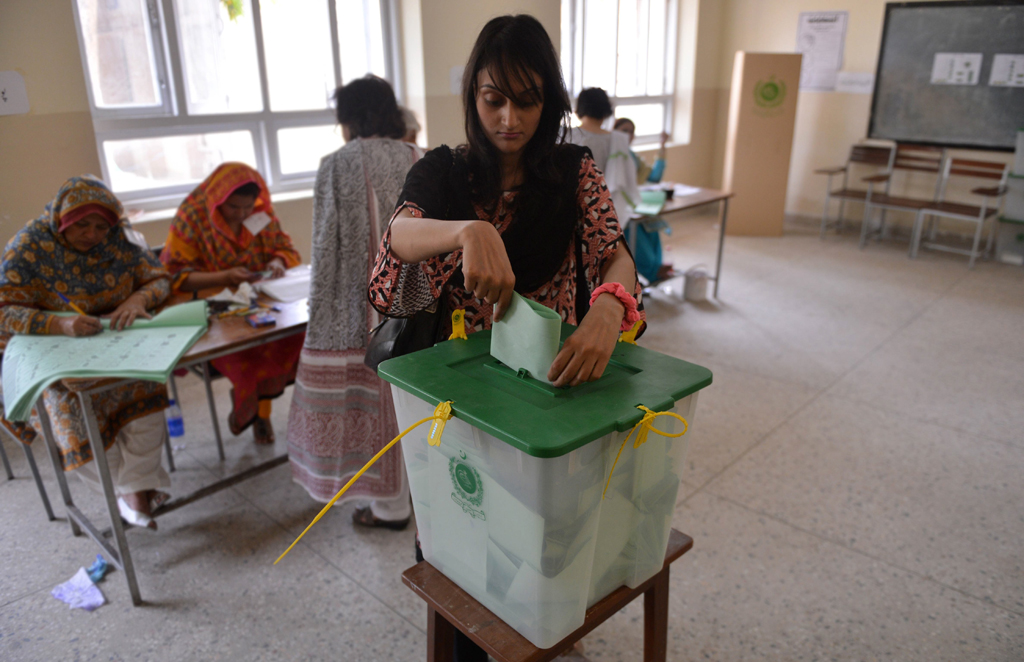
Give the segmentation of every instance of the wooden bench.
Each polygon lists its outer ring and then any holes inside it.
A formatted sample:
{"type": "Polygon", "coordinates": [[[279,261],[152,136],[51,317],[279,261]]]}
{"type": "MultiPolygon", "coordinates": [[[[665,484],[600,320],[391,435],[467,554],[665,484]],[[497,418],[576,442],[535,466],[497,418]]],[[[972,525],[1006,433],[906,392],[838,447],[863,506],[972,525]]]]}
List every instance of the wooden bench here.
{"type": "Polygon", "coordinates": [[[636,588],[620,587],[586,611],[585,624],[548,650],[537,648],[427,562],[421,562],[402,573],[402,581],[427,602],[428,612],[427,662],[448,662],[452,660],[456,630],[461,631],[498,662],[546,662],[554,658],[643,593],[644,599],[644,662],[665,662],[667,652],[668,606],[670,565],[693,547],[692,538],[672,528],[663,568],[653,577],[636,588]]]}

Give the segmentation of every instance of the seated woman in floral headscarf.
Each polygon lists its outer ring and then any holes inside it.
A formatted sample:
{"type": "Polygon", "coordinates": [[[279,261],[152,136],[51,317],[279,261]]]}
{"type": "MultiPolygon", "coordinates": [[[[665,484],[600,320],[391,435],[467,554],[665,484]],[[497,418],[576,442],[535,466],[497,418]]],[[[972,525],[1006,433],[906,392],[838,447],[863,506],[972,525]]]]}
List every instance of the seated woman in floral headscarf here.
{"type": "MultiPolygon", "coordinates": [[[[160,259],[175,277],[173,287],[175,291],[194,291],[211,287],[223,288],[257,280],[268,270],[273,277],[281,277],[286,269],[299,265],[302,260],[275,215],[267,186],[257,171],[243,163],[223,163],[187,197],[178,209],[160,259]]],[[[233,409],[228,419],[229,427],[236,436],[253,424],[256,444],[272,444],[275,438],[270,420],[271,400],[281,395],[287,385],[294,381],[304,336],[297,335],[210,361],[214,368],[229,378],[233,386],[233,409]]]]}
{"type": "MultiPolygon", "coordinates": [[[[123,207],[106,185],[90,175],[68,180],[38,218],[32,221],[8,242],[0,266],[0,352],[14,334],[89,336],[103,331],[98,315],[109,316],[114,332],[131,325],[137,317],[150,317],[147,311],[163,302],[170,293],[169,275],[148,250],[130,243],[124,231],[123,207]],[[53,312],[70,310],[61,293],[88,315],[56,316],[53,312]]],[[[121,516],[131,524],[157,528],[149,513],[169,496],[159,490],[170,486],[169,478],[161,465],[161,451],[167,432],[163,411],[168,404],[165,385],[146,381],[135,381],[91,396],[107,455],[121,516]]],[[[42,399],[52,427],[64,470],[73,471],[92,487],[103,491],[77,396],[58,382],[45,390],[42,399]]],[[[29,424],[1,421],[22,441],[29,444],[41,430],[38,411],[34,410],[29,424]]]]}

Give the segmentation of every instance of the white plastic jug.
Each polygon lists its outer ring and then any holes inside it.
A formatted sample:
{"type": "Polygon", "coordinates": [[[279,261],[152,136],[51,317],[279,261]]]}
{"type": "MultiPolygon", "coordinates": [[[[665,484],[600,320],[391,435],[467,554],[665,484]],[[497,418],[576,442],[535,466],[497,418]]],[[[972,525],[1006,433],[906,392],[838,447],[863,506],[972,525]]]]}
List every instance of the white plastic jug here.
{"type": "Polygon", "coordinates": [[[689,301],[694,302],[702,302],[707,300],[707,286],[709,275],[706,269],[705,265],[698,265],[688,270],[684,273],[684,298],[689,301]]]}

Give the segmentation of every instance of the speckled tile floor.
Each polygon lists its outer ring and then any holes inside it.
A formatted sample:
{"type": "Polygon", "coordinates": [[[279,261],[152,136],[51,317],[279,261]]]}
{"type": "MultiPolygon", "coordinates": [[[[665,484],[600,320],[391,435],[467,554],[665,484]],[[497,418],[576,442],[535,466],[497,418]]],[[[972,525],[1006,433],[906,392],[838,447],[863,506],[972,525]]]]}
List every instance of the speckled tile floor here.
{"type": "MultiPolygon", "coordinates": [[[[660,291],[647,301],[651,329],[642,344],[711,368],[716,382],[701,394],[674,525],[694,537],[696,547],[673,566],[669,644],[670,660],[1024,660],[1024,336],[1024,270],[984,262],[971,272],[959,257],[928,253],[910,262],[900,242],[883,242],[858,251],[853,233],[820,242],[814,228],[795,224],[782,239],[728,238],[720,300],[694,306],[660,291]]],[[[101,586],[110,604],[92,613],[69,609],[48,595],[51,588],[91,561],[97,550],[87,538],[73,538],[57,504],[58,522],[46,521],[21,450],[4,438],[17,478],[0,485],[0,660],[424,660],[426,610],[398,577],[411,560],[413,533],[353,530],[349,505],[332,511],[279,567],[269,564],[320,508],[291,480],[287,465],[160,519],[160,532],[128,532],[146,606],[133,609],[122,577],[115,571],[101,586]]],[[[247,435],[226,439],[228,461],[218,462],[201,384],[191,377],[180,382],[188,437],[176,450],[175,490],[184,492],[284,450],[256,448],[247,435]]],[[[636,602],[584,639],[591,660],[641,660],[642,611],[636,602]]],[[[677,220],[667,256],[682,267],[712,260],[716,232],[710,217],[677,220]]],[[[71,482],[82,509],[100,515],[100,500],[71,482]]],[[[274,406],[275,427],[283,440],[290,397],[274,406]]],[[[40,449],[37,458],[52,499],[58,489],[40,449]]],[[[222,414],[228,411],[226,382],[214,386],[222,414]]]]}

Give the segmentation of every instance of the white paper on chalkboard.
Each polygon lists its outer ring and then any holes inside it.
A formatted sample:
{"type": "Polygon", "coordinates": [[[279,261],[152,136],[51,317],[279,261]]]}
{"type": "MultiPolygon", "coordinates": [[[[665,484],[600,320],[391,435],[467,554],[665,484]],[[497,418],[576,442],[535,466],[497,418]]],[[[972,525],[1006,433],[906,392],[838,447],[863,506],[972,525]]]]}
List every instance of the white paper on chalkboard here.
{"type": "Polygon", "coordinates": [[[0,71],[0,115],[12,115],[29,113],[30,108],[25,83],[21,74],[15,71],[0,71]]]}
{"type": "Polygon", "coordinates": [[[1024,54],[996,54],[993,59],[989,81],[989,86],[1024,87],[1024,54]]]}
{"type": "Polygon", "coordinates": [[[829,91],[835,88],[837,74],[843,63],[846,27],[849,13],[845,11],[830,11],[826,12],[800,12],[797,37],[797,51],[802,53],[800,89],[809,90],[829,91]]]}
{"type": "Polygon", "coordinates": [[[983,57],[983,53],[935,53],[933,63],[930,82],[934,85],[978,85],[980,73],[983,57]]]}

